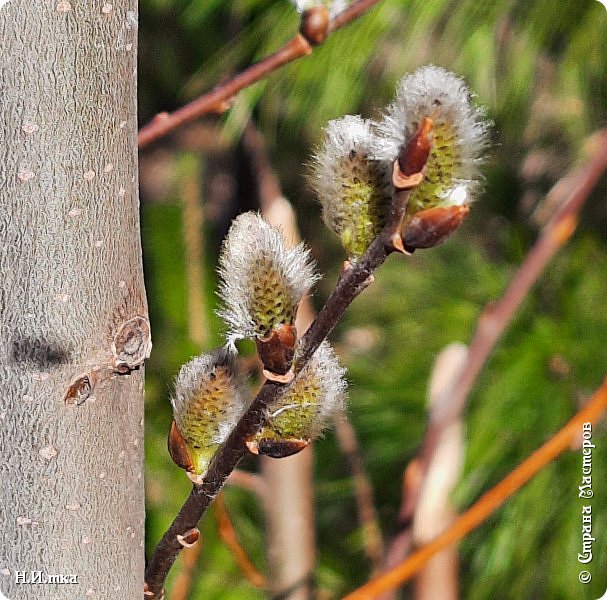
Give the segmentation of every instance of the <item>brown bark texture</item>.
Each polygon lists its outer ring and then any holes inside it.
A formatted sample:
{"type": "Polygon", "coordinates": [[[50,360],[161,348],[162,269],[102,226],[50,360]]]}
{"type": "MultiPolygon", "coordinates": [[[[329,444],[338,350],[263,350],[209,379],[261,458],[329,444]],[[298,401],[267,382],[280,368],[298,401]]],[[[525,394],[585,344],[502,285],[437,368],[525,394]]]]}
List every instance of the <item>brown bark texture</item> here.
{"type": "Polygon", "coordinates": [[[70,600],[96,598],[123,600],[142,596],[144,513],[143,478],[143,363],[151,347],[141,259],[136,143],[136,85],[137,1],[114,2],[73,0],[9,1],[0,10],[0,592],[12,600],[36,598],[70,600]]]}

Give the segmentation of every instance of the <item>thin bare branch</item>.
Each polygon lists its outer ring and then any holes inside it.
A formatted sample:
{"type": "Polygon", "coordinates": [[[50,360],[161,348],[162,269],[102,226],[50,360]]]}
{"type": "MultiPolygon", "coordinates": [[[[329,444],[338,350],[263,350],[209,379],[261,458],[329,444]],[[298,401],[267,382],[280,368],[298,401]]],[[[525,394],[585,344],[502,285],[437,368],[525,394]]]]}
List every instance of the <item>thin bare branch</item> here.
{"type": "MultiPolygon", "coordinates": [[[[173,131],[182,125],[209,113],[223,112],[229,108],[232,98],[239,92],[266,77],[283,66],[297,59],[312,53],[312,45],[299,33],[276,52],[249,67],[207,93],[199,97],[172,113],[160,113],[154,119],[139,130],[138,137],[138,147],[142,148],[173,131]]],[[[359,0],[354,2],[343,12],[335,17],[329,24],[329,32],[335,31],[363,14],[381,0],[359,0]]]]}
{"type": "Polygon", "coordinates": [[[353,480],[359,520],[362,529],[364,550],[372,566],[372,574],[381,571],[384,550],[383,539],[373,495],[373,488],[364,468],[364,464],[359,448],[355,430],[345,415],[340,415],[336,420],[335,430],[338,443],[342,452],[347,459],[353,480]]]}
{"type": "MultiPolygon", "coordinates": [[[[463,413],[470,390],[500,337],[511,321],[532,286],[545,269],[549,261],[566,242],[575,230],[578,214],[607,167],[607,130],[602,130],[592,135],[589,141],[593,147],[592,158],[581,168],[566,174],[551,190],[546,201],[560,207],[544,227],[538,239],[513,277],[500,300],[486,307],[479,320],[469,348],[468,357],[459,375],[454,383],[437,396],[430,414],[428,429],[424,438],[419,456],[412,463],[415,469],[415,477],[403,497],[399,518],[400,530],[391,543],[386,562],[386,569],[392,569],[396,562],[401,562],[410,550],[412,542],[411,528],[413,516],[419,501],[420,490],[435,452],[437,442],[445,428],[463,413]]],[[[390,593],[382,598],[388,600],[390,593]]]]}
{"type": "Polygon", "coordinates": [[[385,591],[402,585],[423,567],[427,561],[443,549],[458,541],[481,524],[510,497],[547,465],[571,446],[580,435],[584,423],[595,423],[600,419],[607,408],[607,378],[605,378],[600,387],[587,404],[560,430],[499,483],[487,492],[463,514],[457,518],[451,526],[434,540],[411,555],[397,567],[372,580],[346,596],[343,600],[372,600],[385,591]]]}
{"type": "Polygon", "coordinates": [[[266,586],[266,579],[255,566],[240,542],[229,515],[225,502],[223,492],[217,496],[214,504],[214,508],[220,537],[233,555],[234,559],[245,577],[253,586],[262,588],[266,586]]]}

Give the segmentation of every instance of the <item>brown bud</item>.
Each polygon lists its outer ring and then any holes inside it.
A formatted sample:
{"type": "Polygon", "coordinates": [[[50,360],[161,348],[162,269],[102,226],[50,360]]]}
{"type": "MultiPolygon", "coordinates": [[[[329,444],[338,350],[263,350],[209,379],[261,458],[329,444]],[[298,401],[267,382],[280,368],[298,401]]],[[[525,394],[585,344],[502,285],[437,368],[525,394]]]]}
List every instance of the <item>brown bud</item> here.
{"type": "Polygon", "coordinates": [[[168,439],[168,451],[173,461],[180,467],[188,471],[193,471],[194,466],[185,441],[180,432],[175,421],[173,419],[171,426],[168,439]]]}
{"type": "Polygon", "coordinates": [[[297,338],[297,332],[294,326],[285,324],[281,324],[273,330],[268,338],[256,340],[257,349],[259,357],[266,371],[282,376],[288,373],[291,367],[294,354],[294,349],[297,338]]]}
{"type": "Polygon", "coordinates": [[[330,18],[328,9],[323,6],[315,6],[303,12],[301,19],[300,32],[307,41],[313,46],[318,45],[324,42],[328,34],[330,18]]]}
{"type": "Polygon", "coordinates": [[[444,242],[461,224],[469,212],[469,208],[466,204],[461,206],[437,207],[424,210],[416,213],[404,222],[402,230],[402,236],[405,249],[411,252],[417,248],[428,248],[436,246],[444,242]]]}
{"type": "Polygon", "coordinates": [[[252,454],[260,454],[274,458],[284,458],[296,454],[304,449],[310,444],[310,440],[293,439],[283,440],[279,440],[268,438],[254,439],[246,442],[247,447],[252,454]]]}
{"type": "Polygon", "coordinates": [[[427,161],[432,148],[434,124],[433,120],[428,117],[424,117],[417,131],[403,147],[398,157],[398,162],[402,175],[409,176],[419,173],[422,171],[427,161]]]}
{"type": "Polygon", "coordinates": [[[193,546],[199,541],[200,537],[200,531],[196,528],[192,528],[185,532],[183,535],[177,534],[177,539],[181,546],[188,548],[193,546]]]}

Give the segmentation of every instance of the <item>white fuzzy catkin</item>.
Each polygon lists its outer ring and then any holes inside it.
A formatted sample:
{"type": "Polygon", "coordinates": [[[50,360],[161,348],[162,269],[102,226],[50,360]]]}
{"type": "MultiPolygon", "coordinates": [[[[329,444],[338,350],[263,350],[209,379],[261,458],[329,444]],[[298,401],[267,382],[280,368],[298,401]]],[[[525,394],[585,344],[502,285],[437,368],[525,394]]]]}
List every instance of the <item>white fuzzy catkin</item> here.
{"type": "Polygon", "coordinates": [[[298,439],[310,440],[318,437],[329,424],[332,417],[344,410],[347,384],[345,378],[346,370],[340,366],[336,354],[326,339],[321,344],[287,392],[280,399],[278,404],[273,408],[266,426],[258,435],[259,439],[267,438],[279,440],[298,439]]]}
{"type": "Polygon", "coordinates": [[[292,0],[292,3],[295,5],[296,9],[300,14],[309,9],[320,5],[326,7],[329,11],[330,18],[333,18],[347,8],[349,2],[345,0],[326,0],[322,1],[316,0],[292,0]]]}
{"type": "Polygon", "coordinates": [[[186,443],[195,467],[195,472],[201,473],[205,470],[217,447],[226,440],[229,434],[244,412],[247,405],[247,395],[243,384],[236,370],[234,354],[225,347],[212,352],[197,356],[182,366],[175,382],[175,392],[171,400],[175,423],[186,443]]]}
{"type": "Polygon", "coordinates": [[[270,225],[257,213],[249,212],[240,215],[234,220],[223,245],[219,260],[219,274],[221,278],[219,294],[224,306],[218,313],[228,324],[228,340],[232,345],[235,340],[245,338],[263,338],[271,334],[273,328],[282,323],[293,325],[298,305],[304,295],[318,279],[309,251],[302,243],[289,249],[282,233],[270,225]]]}
{"type": "Polygon", "coordinates": [[[434,123],[434,143],[427,165],[425,180],[410,201],[413,210],[435,205],[461,204],[470,202],[478,188],[481,179],[479,167],[483,159],[483,153],[487,146],[488,123],[482,110],[473,106],[470,101],[474,96],[461,78],[443,68],[430,65],[421,68],[401,80],[397,88],[396,97],[377,127],[375,155],[378,159],[394,161],[403,146],[417,130],[424,117],[430,117],[434,123]]]}
{"type": "Polygon", "coordinates": [[[371,122],[358,116],[349,115],[329,122],[326,127],[324,143],[315,155],[312,164],[311,181],[322,207],[323,219],[329,228],[336,232],[351,259],[362,255],[383,226],[391,201],[392,189],[390,179],[391,164],[386,161],[377,161],[370,156],[378,145],[371,122]]]}

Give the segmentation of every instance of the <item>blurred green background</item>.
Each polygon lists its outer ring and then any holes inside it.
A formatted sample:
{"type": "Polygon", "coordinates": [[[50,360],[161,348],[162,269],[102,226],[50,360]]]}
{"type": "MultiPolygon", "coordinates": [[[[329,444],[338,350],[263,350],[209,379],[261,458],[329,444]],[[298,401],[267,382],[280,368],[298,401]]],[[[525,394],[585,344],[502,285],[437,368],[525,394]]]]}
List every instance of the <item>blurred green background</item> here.
{"type": "MultiPolygon", "coordinates": [[[[219,244],[235,213],[259,206],[251,163],[240,137],[250,119],[260,131],[284,193],[294,205],[302,232],[325,275],[313,298],[318,309],[330,291],[344,257],[334,235],[325,229],[305,177],[306,165],[327,121],[350,112],[375,117],[393,95],[396,81],[422,64],[435,63],[463,75],[494,123],[486,190],[462,230],[443,246],[406,258],[394,257],[377,273],[376,282],[354,304],[332,337],[350,374],[349,415],[357,431],[386,540],[393,534],[400,501],[402,471],[415,454],[424,432],[426,387],[434,359],[444,344],[469,340],[483,305],[499,297],[552,208],[541,203],[546,192],[564,173],[584,160],[586,137],[607,123],[607,10],[596,0],[501,0],[484,4],[474,0],[384,0],[359,20],[342,29],[309,55],[241,93],[225,116],[209,116],[144,150],[141,157],[142,224],[146,281],[155,346],[147,368],[146,480],[148,503],[148,554],[169,524],[191,487],[183,472],[172,465],[166,450],[172,382],[181,364],[195,354],[222,343],[221,325],[215,316],[215,263],[219,244]],[[192,281],[203,297],[193,334],[189,305],[192,281]],[[185,241],[192,224],[202,232],[202,249],[185,241]],[[192,261],[199,256],[202,272],[192,275],[192,261]]],[[[607,180],[603,178],[584,209],[578,233],[547,269],[506,334],[475,387],[466,419],[466,465],[453,501],[463,510],[557,430],[598,387],[606,371],[607,180]]],[[[597,599],[607,588],[607,483],[601,474],[607,466],[605,423],[595,429],[593,521],[595,557],[589,569],[595,578],[585,587],[578,580],[581,539],[581,451],[577,448],[558,459],[460,545],[460,596],[467,599],[597,599]]],[[[172,110],[279,47],[298,30],[298,15],[288,0],[140,0],[139,119],[143,125],[159,111],[172,110]]],[[[318,562],[316,577],[319,598],[337,598],[368,580],[369,566],[364,557],[351,480],[345,460],[330,432],[316,447],[315,492],[317,510],[318,562]]],[[[211,512],[203,520],[204,545],[190,599],[251,599],[267,597],[247,582],[218,537],[211,512]]],[[[263,513],[253,494],[232,487],[226,491],[228,506],[242,543],[258,567],[264,569],[263,513]]],[[[253,459],[242,466],[255,471],[253,459]]],[[[413,597],[406,587],[400,597],[413,597]]]]}

